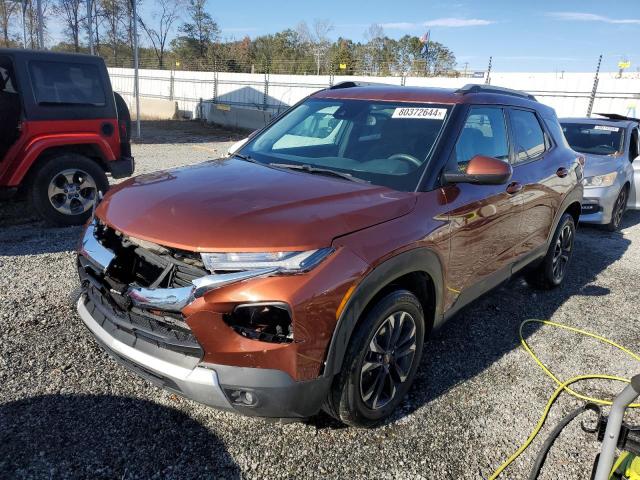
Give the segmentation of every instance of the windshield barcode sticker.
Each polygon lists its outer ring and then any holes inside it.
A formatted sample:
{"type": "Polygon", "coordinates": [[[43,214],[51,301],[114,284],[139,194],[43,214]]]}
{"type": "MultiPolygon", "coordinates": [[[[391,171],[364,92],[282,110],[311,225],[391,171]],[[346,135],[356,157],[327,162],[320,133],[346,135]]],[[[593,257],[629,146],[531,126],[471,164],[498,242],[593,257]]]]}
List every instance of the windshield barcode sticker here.
{"type": "Polygon", "coordinates": [[[595,125],[594,128],[596,130],[600,130],[614,132],[618,132],[620,128],[616,127],[601,125],[595,125]]]}
{"type": "Polygon", "coordinates": [[[447,112],[447,108],[418,108],[400,107],[395,109],[393,113],[392,118],[405,118],[426,119],[430,119],[441,120],[445,118],[447,112]]]}

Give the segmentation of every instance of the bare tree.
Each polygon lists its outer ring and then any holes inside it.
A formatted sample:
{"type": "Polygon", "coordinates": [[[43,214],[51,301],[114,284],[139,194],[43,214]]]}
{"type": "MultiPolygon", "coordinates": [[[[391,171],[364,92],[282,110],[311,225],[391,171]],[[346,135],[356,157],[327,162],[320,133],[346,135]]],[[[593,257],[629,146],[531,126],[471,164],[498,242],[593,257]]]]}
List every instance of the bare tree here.
{"type": "Polygon", "coordinates": [[[181,7],[181,2],[174,0],[159,0],[156,5],[160,8],[152,14],[152,18],[156,26],[155,28],[145,22],[139,17],[140,24],[151,42],[153,49],[158,61],[159,68],[164,68],[164,58],[166,50],[168,36],[173,30],[175,24],[179,17],[179,11],[181,7]]]}
{"type": "Polygon", "coordinates": [[[372,74],[378,74],[381,66],[382,60],[385,36],[384,30],[381,25],[374,23],[369,26],[364,35],[368,42],[366,46],[366,62],[369,66],[372,74]]]}
{"type": "Polygon", "coordinates": [[[114,61],[117,62],[118,58],[118,47],[125,39],[120,27],[126,21],[127,9],[126,3],[129,3],[128,0],[101,0],[101,8],[102,16],[106,24],[106,35],[114,61]]]}
{"type": "Polygon", "coordinates": [[[19,12],[19,4],[13,0],[0,0],[0,27],[2,31],[2,45],[6,47],[10,46],[11,38],[11,27],[14,23],[12,20],[15,14],[19,12]]]}
{"type": "Polygon", "coordinates": [[[330,20],[326,19],[315,19],[311,28],[303,21],[299,23],[296,29],[301,41],[309,46],[313,53],[316,60],[317,74],[320,74],[321,61],[325,56],[331,45],[331,41],[329,39],[329,34],[334,28],[330,20]]]}
{"type": "Polygon", "coordinates": [[[58,0],[56,7],[56,13],[62,20],[65,27],[65,32],[74,47],[75,52],[80,52],[80,34],[81,22],[84,18],[81,14],[81,0],[58,0]]]}
{"type": "Polygon", "coordinates": [[[137,9],[139,12],[142,1],[140,0],[121,0],[123,1],[126,13],[126,20],[122,22],[124,24],[126,33],[125,34],[126,40],[132,52],[134,48],[134,29],[133,6],[133,2],[135,1],[137,9]]]}
{"type": "MultiPolygon", "coordinates": [[[[38,45],[38,31],[39,23],[37,7],[37,3],[34,1],[29,1],[25,12],[26,22],[26,27],[28,39],[31,47],[35,49],[38,45]]],[[[43,16],[43,36],[47,37],[47,25],[46,21],[51,10],[52,6],[50,0],[41,0],[41,5],[43,16]]]]}

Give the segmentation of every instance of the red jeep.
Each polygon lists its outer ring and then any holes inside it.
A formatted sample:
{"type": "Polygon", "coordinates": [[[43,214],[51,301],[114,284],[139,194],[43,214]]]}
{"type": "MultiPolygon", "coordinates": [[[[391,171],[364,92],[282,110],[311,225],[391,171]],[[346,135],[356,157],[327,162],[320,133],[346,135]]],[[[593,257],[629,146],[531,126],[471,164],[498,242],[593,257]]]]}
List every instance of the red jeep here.
{"type": "Polygon", "coordinates": [[[129,111],[123,99],[112,91],[107,69],[102,59],[95,56],[23,50],[0,49],[0,198],[7,198],[20,191],[26,192],[35,211],[47,222],[59,225],[75,225],[84,223],[90,215],[97,196],[109,188],[107,172],[115,179],[130,176],[135,169],[129,141],[130,123],[129,111]]]}

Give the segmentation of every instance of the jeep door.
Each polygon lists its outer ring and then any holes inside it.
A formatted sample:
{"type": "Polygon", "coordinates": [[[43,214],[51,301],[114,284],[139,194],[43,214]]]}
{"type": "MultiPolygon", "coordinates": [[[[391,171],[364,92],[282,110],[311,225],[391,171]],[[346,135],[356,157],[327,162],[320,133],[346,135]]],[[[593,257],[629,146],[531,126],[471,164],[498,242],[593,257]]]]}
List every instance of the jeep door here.
{"type": "MultiPolygon", "coordinates": [[[[522,211],[522,196],[505,185],[480,185],[459,183],[445,186],[444,190],[450,209],[447,213],[450,224],[451,246],[447,277],[448,303],[445,308],[460,294],[456,307],[471,300],[508,277],[516,246],[521,243],[520,218],[522,211]]],[[[450,171],[464,171],[470,159],[476,155],[485,155],[509,162],[510,151],[505,110],[498,106],[471,106],[446,168],[450,171]]]]}

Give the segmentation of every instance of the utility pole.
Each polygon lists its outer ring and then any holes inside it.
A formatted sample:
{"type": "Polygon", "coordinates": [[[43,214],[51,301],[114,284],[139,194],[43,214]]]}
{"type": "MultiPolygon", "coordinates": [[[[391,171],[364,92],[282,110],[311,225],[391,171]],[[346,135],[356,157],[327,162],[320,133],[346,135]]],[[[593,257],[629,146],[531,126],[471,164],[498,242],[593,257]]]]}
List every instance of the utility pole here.
{"type": "Polygon", "coordinates": [[[600,54],[595,74],[593,86],[591,94],[587,111],[587,117],[591,117],[592,110],[596,94],[599,81],[599,71],[601,66],[602,56],[604,55],[600,54]]]}
{"type": "Polygon", "coordinates": [[[43,28],[44,24],[43,15],[42,4],[42,0],[36,0],[38,25],[37,32],[39,48],[43,50],[45,49],[44,41],[43,28]]]}
{"type": "Polygon", "coordinates": [[[88,30],[89,46],[90,54],[92,55],[94,54],[93,37],[93,23],[92,4],[93,6],[92,0],[86,0],[87,12],[87,20],[88,30]]]}
{"type": "Polygon", "coordinates": [[[487,74],[485,81],[485,84],[489,85],[490,83],[490,77],[492,66],[492,56],[490,56],[489,59],[487,74]]]}
{"type": "Polygon", "coordinates": [[[139,67],[138,44],[138,32],[137,27],[138,21],[136,0],[131,0],[133,20],[134,66],[134,92],[136,107],[136,129],[137,139],[141,138],[140,111],[139,88],[139,67]]]}

